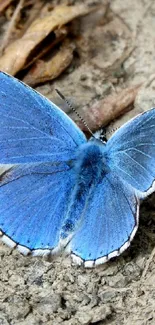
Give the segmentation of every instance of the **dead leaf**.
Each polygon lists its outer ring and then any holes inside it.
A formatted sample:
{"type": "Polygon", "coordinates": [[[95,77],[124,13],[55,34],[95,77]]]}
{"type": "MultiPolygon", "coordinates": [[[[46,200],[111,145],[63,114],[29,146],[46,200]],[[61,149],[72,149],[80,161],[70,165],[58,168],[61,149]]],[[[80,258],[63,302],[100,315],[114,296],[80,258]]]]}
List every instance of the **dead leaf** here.
{"type": "Polygon", "coordinates": [[[32,86],[36,85],[36,84],[55,79],[57,77],[68,67],[71,62],[73,58],[73,53],[74,47],[73,43],[71,43],[67,41],[66,40],[58,52],[49,60],[48,61],[38,60],[36,62],[29,71],[28,73],[23,80],[26,83],[32,86]]]}
{"type": "MultiPolygon", "coordinates": [[[[78,111],[81,116],[86,120],[89,127],[92,131],[95,131],[103,126],[105,126],[112,121],[117,118],[121,115],[123,115],[129,107],[134,101],[139,90],[141,86],[141,84],[134,86],[123,89],[117,93],[110,94],[110,95],[94,104],[91,108],[90,106],[87,110],[82,109],[78,111]]],[[[87,131],[87,129],[83,126],[81,121],[76,121],[76,122],[82,130],[87,131]]]]}
{"type": "Polygon", "coordinates": [[[52,33],[52,36],[50,33],[50,43],[46,38],[46,42],[44,42],[44,46],[41,42],[39,53],[37,52],[39,51],[34,52],[32,56],[32,59],[29,57],[30,60],[26,66],[24,66],[24,69],[26,69],[36,61],[45,55],[59,43],[64,40],[64,39],[67,35],[68,34],[68,30],[67,26],[64,26],[56,30],[52,33]]]}
{"type": "Polygon", "coordinates": [[[11,3],[12,2],[14,1],[12,0],[1,0],[0,3],[0,13],[2,13],[11,3]]]}
{"type": "Polygon", "coordinates": [[[27,30],[23,37],[17,40],[8,46],[5,50],[4,55],[0,59],[0,70],[14,75],[20,70],[27,64],[27,60],[30,54],[39,43],[45,38],[53,31],[58,28],[59,28],[80,15],[84,15],[88,13],[94,9],[90,8],[84,5],[71,6],[67,6],[63,5],[61,6],[57,6],[51,13],[44,17],[36,19],[27,30]]]}

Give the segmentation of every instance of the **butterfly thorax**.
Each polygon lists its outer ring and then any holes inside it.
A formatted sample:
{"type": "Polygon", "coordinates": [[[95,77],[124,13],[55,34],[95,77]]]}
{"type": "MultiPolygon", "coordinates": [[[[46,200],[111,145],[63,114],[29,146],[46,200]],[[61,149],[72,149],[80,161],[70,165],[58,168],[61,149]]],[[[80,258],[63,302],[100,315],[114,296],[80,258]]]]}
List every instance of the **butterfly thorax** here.
{"type": "Polygon", "coordinates": [[[102,143],[100,140],[96,139],[89,141],[85,144],[80,146],[77,152],[77,160],[75,164],[76,174],[77,172],[78,177],[79,177],[83,176],[86,180],[88,175],[90,183],[98,176],[102,175],[102,176],[110,170],[107,166],[107,160],[106,149],[105,151],[106,144],[102,143]]]}

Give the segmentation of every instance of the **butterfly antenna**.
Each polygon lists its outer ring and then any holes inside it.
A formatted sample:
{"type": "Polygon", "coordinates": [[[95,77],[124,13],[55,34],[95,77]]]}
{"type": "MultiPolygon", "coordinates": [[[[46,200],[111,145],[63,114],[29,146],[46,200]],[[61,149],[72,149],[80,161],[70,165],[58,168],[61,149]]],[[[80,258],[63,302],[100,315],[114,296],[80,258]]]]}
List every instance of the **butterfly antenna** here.
{"type": "Polygon", "coordinates": [[[74,112],[84,125],[87,129],[91,135],[91,136],[95,138],[94,135],[85,121],[76,110],[71,104],[65,97],[58,89],[55,89],[58,94],[61,98],[62,99],[66,102],[69,108],[74,112]]]}
{"type": "Polygon", "coordinates": [[[117,127],[110,130],[111,131],[106,132],[106,135],[110,134],[114,132],[120,128],[121,127],[117,127]]]}

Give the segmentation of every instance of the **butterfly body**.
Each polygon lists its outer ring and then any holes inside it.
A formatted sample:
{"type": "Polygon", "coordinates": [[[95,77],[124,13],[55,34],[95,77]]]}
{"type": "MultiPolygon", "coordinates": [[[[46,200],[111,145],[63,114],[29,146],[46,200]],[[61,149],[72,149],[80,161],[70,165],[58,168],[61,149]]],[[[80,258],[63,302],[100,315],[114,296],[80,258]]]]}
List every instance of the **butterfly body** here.
{"type": "Polygon", "coordinates": [[[84,208],[87,200],[88,192],[93,190],[98,183],[103,179],[106,173],[108,173],[108,167],[106,163],[106,157],[104,157],[104,145],[101,141],[95,140],[89,141],[85,144],[81,145],[78,149],[76,154],[76,158],[72,165],[74,176],[75,174],[75,181],[70,198],[70,204],[67,215],[66,219],[62,228],[61,237],[65,238],[70,235],[70,233],[75,231],[78,226],[78,219],[80,219],[80,215],[84,208]],[[75,214],[77,210],[77,215],[75,214]]]}
{"type": "Polygon", "coordinates": [[[0,72],[0,163],[5,168],[0,177],[0,227],[2,241],[14,248],[15,247],[24,254],[41,255],[56,254],[63,250],[71,254],[74,261],[79,264],[83,264],[88,268],[105,262],[111,258],[119,255],[128,248],[137,231],[139,219],[139,201],[155,191],[155,112],[154,108],[138,116],[121,127],[106,143],[93,137],[88,142],[84,135],[71,119],[51,102],[27,86],[8,75],[0,72]]]}

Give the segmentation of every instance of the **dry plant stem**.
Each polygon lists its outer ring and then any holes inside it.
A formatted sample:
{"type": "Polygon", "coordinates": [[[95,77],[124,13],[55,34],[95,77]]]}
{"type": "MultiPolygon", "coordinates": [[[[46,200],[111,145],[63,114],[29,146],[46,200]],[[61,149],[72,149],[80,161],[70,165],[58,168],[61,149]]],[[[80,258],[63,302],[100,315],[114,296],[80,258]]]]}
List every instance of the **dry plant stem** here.
{"type": "Polygon", "coordinates": [[[14,1],[12,0],[2,0],[0,4],[0,13],[2,13],[11,3],[12,2],[14,1]]]}
{"type": "Polygon", "coordinates": [[[1,54],[3,52],[9,41],[9,39],[13,29],[14,29],[15,25],[21,10],[24,4],[24,1],[26,0],[20,0],[16,8],[12,17],[8,28],[4,36],[0,50],[1,54]]]}

